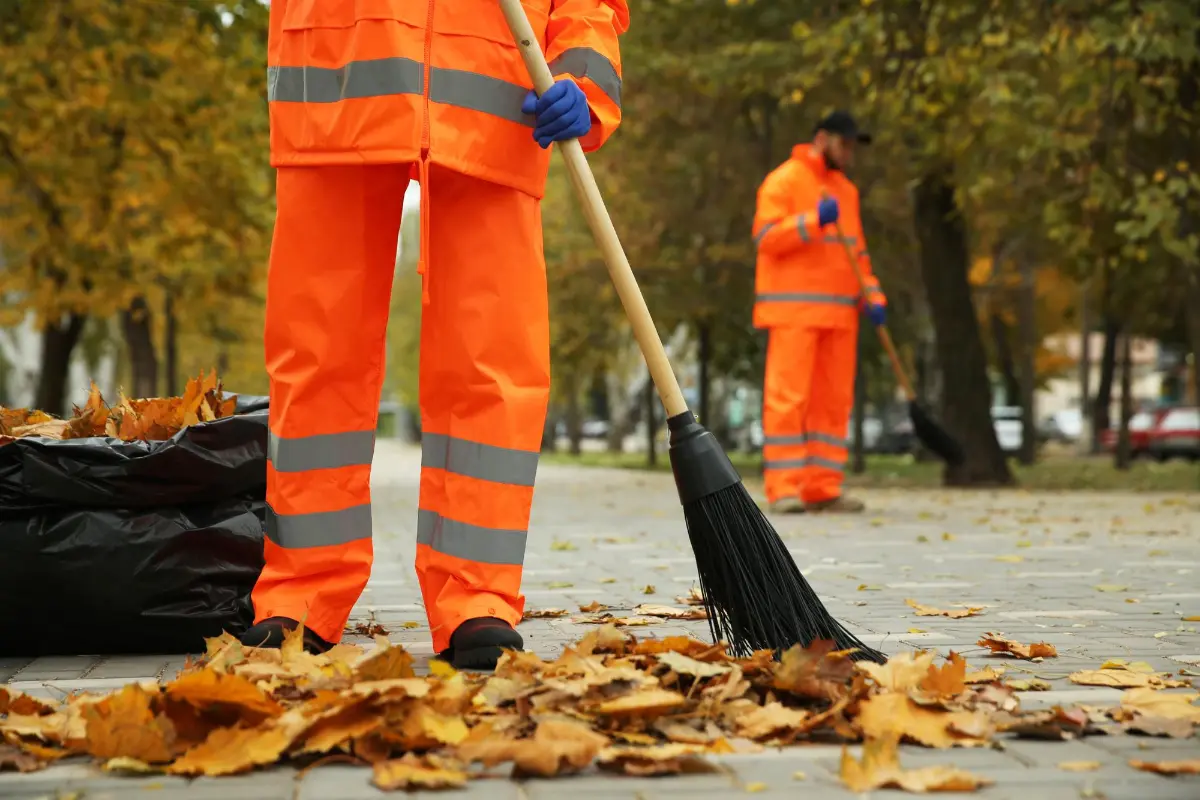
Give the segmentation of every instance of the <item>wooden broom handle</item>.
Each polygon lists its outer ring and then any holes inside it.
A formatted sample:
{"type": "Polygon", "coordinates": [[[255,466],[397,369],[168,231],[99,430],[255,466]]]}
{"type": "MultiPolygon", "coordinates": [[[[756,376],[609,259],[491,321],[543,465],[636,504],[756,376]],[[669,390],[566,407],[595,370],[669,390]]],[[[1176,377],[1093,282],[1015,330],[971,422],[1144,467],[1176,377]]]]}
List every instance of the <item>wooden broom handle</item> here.
{"type": "MultiPolygon", "coordinates": [[[[890,360],[897,379],[908,401],[912,403],[916,398],[916,394],[903,366],[886,325],[878,325],[876,328],[881,342],[890,360]]],[[[839,221],[835,221],[834,224],[838,239],[845,251],[847,258],[859,284],[862,297],[866,301],[869,289],[849,241],[845,236],[839,221]]]]}
{"type": "MultiPolygon", "coordinates": [[[[663,345],[580,144],[577,138],[556,143],[556,148],[564,159],[569,176],[581,203],[583,211],[622,304],[668,417],[676,416],[687,411],[687,405],[663,345]]],[[[524,10],[519,0],[499,0],[502,11],[537,92],[540,96],[554,84],[554,79],[524,10]]]]}

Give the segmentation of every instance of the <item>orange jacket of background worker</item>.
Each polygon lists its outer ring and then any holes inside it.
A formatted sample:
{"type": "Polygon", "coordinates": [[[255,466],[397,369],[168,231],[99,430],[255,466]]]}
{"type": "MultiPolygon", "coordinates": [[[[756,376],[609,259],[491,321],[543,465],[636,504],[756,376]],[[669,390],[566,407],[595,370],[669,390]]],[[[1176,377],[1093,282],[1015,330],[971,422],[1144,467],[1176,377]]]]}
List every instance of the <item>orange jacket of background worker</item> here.
{"type": "Polygon", "coordinates": [[[760,188],[754,227],[757,255],[755,326],[769,330],[763,409],[765,492],[773,510],[782,513],[807,510],[860,511],[863,504],[842,495],[842,482],[847,456],[847,436],[853,401],[859,310],[864,308],[877,324],[883,321],[885,300],[872,273],[860,221],[858,191],[842,170],[853,164],[854,144],[871,142],[846,112],[834,112],[818,126],[813,142],[795,147],[790,159],[770,173],[760,188]],[[838,221],[853,250],[870,291],[865,298],[832,222],[838,221]]]}
{"type": "Polygon", "coordinates": [[[421,182],[422,343],[419,362],[422,447],[416,569],[436,651],[461,668],[492,667],[502,648],[523,646],[514,628],[523,613],[522,565],[549,390],[548,307],[540,212],[551,142],[579,137],[586,151],[598,148],[619,124],[621,75],[617,36],[629,25],[625,0],[525,0],[524,7],[559,83],[538,99],[496,0],[272,0],[270,11],[268,86],[272,165],[277,167],[277,214],[268,275],[265,346],[270,383],[270,420],[265,567],[253,591],[256,624],[242,637],[246,644],[276,646],[302,620],[308,649],[321,650],[337,642],[372,569],[372,523],[369,480],[384,369],[385,337],[404,193],[411,176],[421,182]]]}

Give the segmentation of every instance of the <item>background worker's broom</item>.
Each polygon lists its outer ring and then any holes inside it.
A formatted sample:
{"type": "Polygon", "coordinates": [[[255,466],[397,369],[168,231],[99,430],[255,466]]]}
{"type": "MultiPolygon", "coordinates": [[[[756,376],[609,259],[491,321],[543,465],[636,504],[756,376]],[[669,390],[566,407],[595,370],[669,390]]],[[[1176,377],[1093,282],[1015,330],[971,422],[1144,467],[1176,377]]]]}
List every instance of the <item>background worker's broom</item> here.
{"type": "MultiPolygon", "coordinates": [[[[668,416],[671,463],[694,553],[713,637],[726,642],[732,652],[743,655],[758,649],[781,650],[799,642],[805,646],[815,640],[832,640],[838,649],[858,649],[855,657],[883,662],[883,655],[865,646],[830,615],[802,575],[778,535],[750,495],[714,436],[699,424],[687,405],[578,140],[568,140],[558,144],[569,174],[668,416]]],[[[519,0],[498,0],[539,96],[555,82],[519,0]]]]}
{"type": "MultiPolygon", "coordinates": [[[[958,441],[945,430],[919,402],[913,386],[902,364],[886,325],[875,326],[881,342],[908,403],[909,414],[915,435],[931,452],[948,464],[958,466],[964,462],[964,452],[958,441]]],[[[860,286],[862,297],[866,299],[869,289],[859,266],[850,241],[845,237],[840,222],[834,222],[837,236],[844,248],[847,258],[860,286]]]]}

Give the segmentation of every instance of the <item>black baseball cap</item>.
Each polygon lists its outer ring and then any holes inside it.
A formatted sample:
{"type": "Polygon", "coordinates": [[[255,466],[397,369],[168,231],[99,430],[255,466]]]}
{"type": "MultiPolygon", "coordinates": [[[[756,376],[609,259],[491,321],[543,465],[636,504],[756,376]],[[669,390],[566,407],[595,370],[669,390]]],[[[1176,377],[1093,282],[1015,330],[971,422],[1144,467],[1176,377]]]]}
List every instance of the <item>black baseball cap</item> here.
{"type": "Polygon", "coordinates": [[[838,110],[831,113],[818,123],[813,133],[823,130],[850,140],[854,140],[861,144],[870,145],[873,139],[871,134],[861,130],[855,120],[849,112],[842,110],[838,110]]]}

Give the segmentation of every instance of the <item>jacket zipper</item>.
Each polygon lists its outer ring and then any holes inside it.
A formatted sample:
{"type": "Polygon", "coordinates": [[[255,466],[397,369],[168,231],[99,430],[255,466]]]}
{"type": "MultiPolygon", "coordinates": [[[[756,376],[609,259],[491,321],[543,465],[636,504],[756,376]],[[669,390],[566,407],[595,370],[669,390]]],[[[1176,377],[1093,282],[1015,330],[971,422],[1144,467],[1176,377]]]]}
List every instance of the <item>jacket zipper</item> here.
{"type": "Polygon", "coordinates": [[[431,144],[430,95],[432,36],[432,29],[434,18],[434,0],[427,0],[427,14],[424,44],[423,73],[423,126],[421,140],[421,154],[422,160],[427,158],[431,144]]]}
{"type": "Polygon", "coordinates": [[[422,289],[422,307],[430,303],[429,287],[430,215],[429,156],[431,145],[431,131],[430,90],[431,68],[432,31],[434,17],[434,0],[427,0],[427,14],[424,45],[423,70],[423,121],[418,168],[420,189],[420,237],[418,266],[417,270],[421,277],[422,289]]]}

